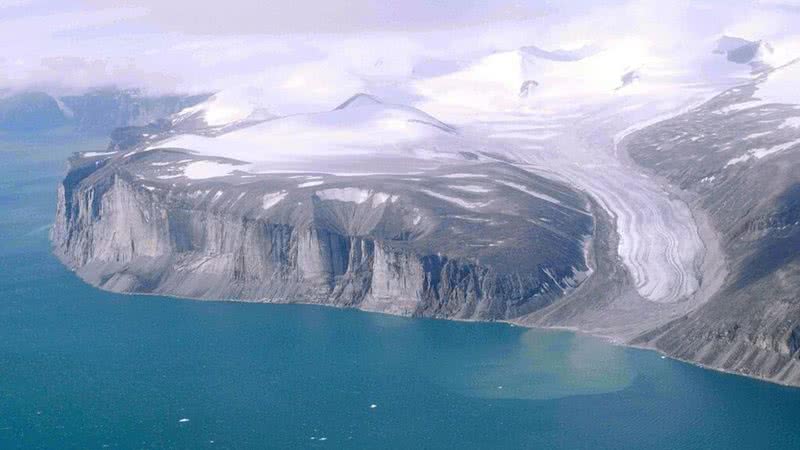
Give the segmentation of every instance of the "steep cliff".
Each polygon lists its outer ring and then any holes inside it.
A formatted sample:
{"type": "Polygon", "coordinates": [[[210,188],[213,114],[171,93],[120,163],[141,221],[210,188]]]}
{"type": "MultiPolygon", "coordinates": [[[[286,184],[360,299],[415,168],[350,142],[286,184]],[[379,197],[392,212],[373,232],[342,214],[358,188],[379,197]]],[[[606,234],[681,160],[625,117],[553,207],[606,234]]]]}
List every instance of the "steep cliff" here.
{"type": "Polygon", "coordinates": [[[193,155],[179,151],[161,150],[132,155],[76,156],[58,192],[58,210],[52,237],[57,255],[88,282],[111,291],[152,293],[209,299],[317,303],[406,315],[488,320],[515,318],[548,305],[570,291],[589,274],[583,248],[593,226],[586,200],[566,187],[501,163],[478,163],[429,174],[423,179],[404,176],[350,177],[299,175],[238,175],[196,181],[162,172],[192,163],[193,155]],[[493,196],[490,201],[468,203],[477,195],[468,190],[479,190],[480,197],[493,196]],[[549,202],[526,191],[551,193],[549,202]],[[471,177],[464,191],[463,177],[471,177]]]}

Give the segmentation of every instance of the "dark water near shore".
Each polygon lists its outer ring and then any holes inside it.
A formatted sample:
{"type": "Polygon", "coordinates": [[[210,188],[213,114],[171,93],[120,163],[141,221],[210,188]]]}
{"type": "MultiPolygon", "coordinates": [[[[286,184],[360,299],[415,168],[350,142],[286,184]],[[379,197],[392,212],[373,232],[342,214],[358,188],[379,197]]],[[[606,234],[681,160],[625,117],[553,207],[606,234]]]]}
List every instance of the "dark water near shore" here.
{"type": "Polygon", "coordinates": [[[800,448],[800,390],[714,372],[659,357],[654,353],[612,346],[598,340],[565,332],[530,330],[499,324],[481,324],[411,319],[309,306],[241,304],[116,295],[89,288],[55,260],[49,252],[48,229],[53,219],[56,186],[64,172],[66,157],[75,150],[104,150],[105,140],[55,133],[45,136],[0,136],[0,417],[0,448],[263,448],[267,447],[368,448],[514,447],[541,448],[800,448]]]}

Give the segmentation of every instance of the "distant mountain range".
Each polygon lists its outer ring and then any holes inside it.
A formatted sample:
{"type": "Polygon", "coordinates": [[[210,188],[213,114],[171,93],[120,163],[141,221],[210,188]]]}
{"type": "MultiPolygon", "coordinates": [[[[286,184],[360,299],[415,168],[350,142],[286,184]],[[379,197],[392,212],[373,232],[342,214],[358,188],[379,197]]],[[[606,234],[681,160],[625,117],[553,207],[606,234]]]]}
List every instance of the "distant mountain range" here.
{"type": "Polygon", "coordinates": [[[189,96],[176,95],[146,96],[135,90],[104,89],[91,91],[80,95],[55,96],[42,92],[26,92],[0,97],[0,131],[37,131],[65,127],[71,127],[80,132],[106,134],[119,127],[137,125],[144,125],[175,113],[206,99],[207,95],[189,96]]]}

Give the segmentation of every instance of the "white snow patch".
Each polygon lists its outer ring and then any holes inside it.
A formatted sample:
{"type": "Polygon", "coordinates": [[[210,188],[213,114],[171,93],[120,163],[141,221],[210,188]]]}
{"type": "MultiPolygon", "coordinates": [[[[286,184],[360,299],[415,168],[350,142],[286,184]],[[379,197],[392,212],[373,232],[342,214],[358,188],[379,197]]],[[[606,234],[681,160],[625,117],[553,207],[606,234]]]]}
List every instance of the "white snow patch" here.
{"type": "Polygon", "coordinates": [[[786,119],[785,119],[783,123],[778,127],[780,128],[800,128],[800,117],[791,117],[786,119]]]}
{"type": "Polygon", "coordinates": [[[365,202],[371,198],[374,207],[384,203],[389,199],[393,202],[397,200],[397,196],[388,194],[383,192],[375,192],[368,190],[357,188],[347,187],[349,188],[335,188],[322,190],[316,192],[316,196],[322,200],[333,200],[360,204],[365,202]]]}
{"type": "Polygon", "coordinates": [[[380,192],[376,192],[372,197],[372,203],[374,208],[389,201],[393,203],[397,201],[398,197],[397,195],[391,195],[386,193],[380,192]]]}
{"type": "Polygon", "coordinates": [[[236,168],[236,166],[229,164],[220,163],[212,161],[197,161],[186,165],[184,169],[184,174],[187,178],[194,179],[205,179],[226,176],[232,173],[236,168]]]}
{"type": "Polygon", "coordinates": [[[113,151],[111,152],[86,152],[81,155],[84,157],[90,157],[105,156],[112,155],[116,153],[117,152],[113,151]]]}
{"type": "Polygon", "coordinates": [[[739,111],[764,105],[766,102],[756,100],[732,104],[721,108],[715,111],[716,113],[723,114],[727,114],[733,112],[739,111]]]}
{"type": "Polygon", "coordinates": [[[760,99],[765,103],[790,104],[800,104],[800,89],[798,89],[798,80],[800,80],[800,62],[796,62],[788,66],[776,70],[769,74],[766,80],[757,85],[757,91],[754,95],[760,99]]]}
{"type": "Polygon", "coordinates": [[[773,146],[769,148],[758,148],[749,150],[747,153],[736,158],[729,160],[724,167],[726,168],[733,165],[747,161],[751,159],[759,159],[785,151],[800,145],[800,139],[796,139],[785,143],[773,146]]]}
{"type": "Polygon", "coordinates": [[[449,185],[448,188],[474,193],[486,193],[491,192],[491,189],[486,188],[481,186],[473,185],[449,185]]]}
{"type": "Polygon", "coordinates": [[[754,133],[746,136],[742,139],[749,140],[754,139],[771,134],[773,132],[771,131],[766,131],[764,132],[754,133]]]}
{"type": "Polygon", "coordinates": [[[335,188],[317,191],[316,194],[321,200],[335,200],[345,202],[351,202],[360,204],[366,201],[371,195],[371,191],[357,188],[335,188]]]}
{"type": "Polygon", "coordinates": [[[523,185],[507,181],[499,181],[500,183],[512,188],[518,190],[527,194],[548,202],[553,203],[560,205],[562,204],[559,200],[545,194],[538,192],[534,191],[523,185]]]}
{"type": "Polygon", "coordinates": [[[768,149],[759,149],[751,150],[752,156],[758,159],[788,150],[792,148],[800,145],[800,139],[796,139],[779,145],[774,146],[768,149]]]}
{"type": "Polygon", "coordinates": [[[311,181],[302,183],[297,186],[301,188],[317,186],[324,184],[324,181],[318,180],[314,181],[311,181]]]}
{"type": "Polygon", "coordinates": [[[490,204],[491,200],[484,202],[471,202],[460,198],[449,196],[429,190],[424,189],[420,191],[433,197],[443,200],[461,207],[469,209],[474,208],[481,208],[486,206],[490,204]]]}
{"type": "Polygon", "coordinates": [[[453,174],[440,175],[441,178],[449,178],[453,179],[466,178],[483,178],[488,176],[485,174],[479,174],[459,173],[455,173],[453,174]]]}
{"type": "Polygon", "coordinates": [[[513,139],[531,141],[544,141],[558,136],[561,133],[553,132],[540,132],[533,134],[529,131],[519,131],[515,132],[504,132],[491,134],[487,137],[497,139],[513,139]]]}
{"type": "Polygon", "coordinates": [[[282,201],[286,197],[287,193],[286,191],[280,191],[278,192],[268,193],[263,196],[262,202],[262,206],[264,210],[268,210],[282,201]]]}

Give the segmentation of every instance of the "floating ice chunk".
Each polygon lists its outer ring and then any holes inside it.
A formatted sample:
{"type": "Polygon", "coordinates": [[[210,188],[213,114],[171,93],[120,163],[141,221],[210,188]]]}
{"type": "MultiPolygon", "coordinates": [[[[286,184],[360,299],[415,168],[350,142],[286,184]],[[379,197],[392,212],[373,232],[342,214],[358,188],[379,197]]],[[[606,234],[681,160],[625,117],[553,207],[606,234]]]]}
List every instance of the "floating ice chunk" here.
{"type": "Polygon", "coordinates": [[[190,421],[190,419],[186,418],[182,418],[177,422],[181,423],[185,423],[190,421]]]}
{"type": "Polygon", "coordinates": [[[377,404],[371,404],[370,407],[370,409],[374,409],[377,408],[377,404]]]}

